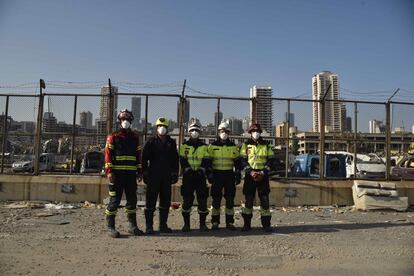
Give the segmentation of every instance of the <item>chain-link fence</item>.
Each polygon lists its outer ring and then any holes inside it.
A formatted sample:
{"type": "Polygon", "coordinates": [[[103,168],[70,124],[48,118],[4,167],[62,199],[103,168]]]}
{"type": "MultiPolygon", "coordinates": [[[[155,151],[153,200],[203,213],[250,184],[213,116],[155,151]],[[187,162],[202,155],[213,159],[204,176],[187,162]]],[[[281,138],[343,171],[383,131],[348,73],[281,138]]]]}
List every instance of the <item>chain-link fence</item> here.
{"type": "Polygon", "coordinates": [[[186,95],[179,88],[172,91],[153,93],[134,92],[130,87],[113,87],[110,82],[97,93],[50,93],[41,91],[39,95],[0,95],[0,107],[2,114],[0,122],[1,156],[1,173],[23,173],[102,174],[104,159],[103,151],[107,134],[119,128],[116,119],[116,113],[125,108],[132,110],[135,118],[132,125],[133,130],[139,133],[143,143],[154,133],[154,123],[159,116],[170,120],[169,134],[180,144],[188,137],[187,127],[192,118],[198,118],[202,125],[201,137],[207,145],[216,139],[218,125],[225,120],[230,126],[231,132],[230,138],[240,147],[250,136],[247,132],[251,122],[260,123],[263,129],[262,137],[272,145],[276,159],[271,176],[275,178],[353,179],[358,178],[393,179],[393,167],[400,166],[397,162],[400,157],[414,151],[413,127],[414,123],[414,104],[399,102],[374,102],[324,99],[314,100],[291,98],[270,98],[265,101],[254,98],[186,95]]]}

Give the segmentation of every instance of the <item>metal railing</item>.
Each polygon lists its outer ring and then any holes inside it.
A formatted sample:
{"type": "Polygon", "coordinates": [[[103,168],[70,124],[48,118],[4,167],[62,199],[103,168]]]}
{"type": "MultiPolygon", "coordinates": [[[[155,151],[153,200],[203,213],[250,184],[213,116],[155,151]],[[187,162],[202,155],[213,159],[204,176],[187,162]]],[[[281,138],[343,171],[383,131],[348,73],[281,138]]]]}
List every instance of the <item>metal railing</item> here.
{"type": "MultiPolygon", "coordinates": [[[[44,169],[40,167],[40,158],[44,153],[49,151],[45,145],[46,141],[59,141],[59,149],[65,148],[64,155],[65,171],[60,167],[60,173],[79,173],[80,157],[94,146],[102,151],[106,136],[117,128],[114,115],[116,111],[116,101],[121,97],[128,99],[135,97],[141,97],[144,101],[144,111],[143,126],[138,130],[144,143],[152,132],[150,128],[149,112],[161,115],[165,113],[164,106],[153,106],[149,104],[149,99],[177,99],[177,120],[176,131],[170,135],[177,140],[177,144],[181,144],[187,136],[186,129],[188,121],[188,113],[193,114],[198,113],[187,106],[190,101],[212,102],[216,104],[209,106],[203,103],[203,110],[215,114],[214,121],[200,137],[209,143],[217,137],[217,128],[221,120],[220,115],[226,102],[234,103],[228,107],[232,113],[242,112],[249,114],[249,122],[260,122],[263,117],[261,107],[256,98],[242,97],[198,96],[185,94],[185,81],[181,94],[161,93],[123,92],[115,92],[110,79],[108,81],[109,93],[48,93],[45,83],[42,79],[39,84],[40,94],[29,95],[0,94],[0,98],[5,99],[5,104],[2,121],[2,128],[0,132],[2,149],[1,162],[1,173],[15,172],[20,170],[9,167],[13,161],[11,145],[23,137],[28,137],[25,141],[27,149],[19,150],[20,155],[24,152],[33,155],[32,167],[28,172],[37,175],[44,169]],[[18,99],[23,97],[36,99],[38,104],[34,132],[12,130],[10,126],[12,122],[9,103],[11,99],[18,99]],[[77,124],[79,106],[87,98],[92,98],[99,104],[100,114],[107,114],[102,121],[97,121],[95,128],[86,129],[77,124]],[[69,124],[63,123],[61,127],[50,127],[50,122],[54,125],[58,124],[57,119],[52,117],[50,110],[44,113],[45,97],[56,99],[64,105],[67,111],[68,99],[73,102],[71,117],[73,121],[69,124]],[[32,151],[28,150],[32,146],[32,151]]],[[[385,173],[381,179],[391,180],[391,161],[393,137],[391,130],[392,107],[402,106],[414,109],[414,103],[398,102],[390,99],[386,102],[342,100],[334,100],[322,98],[317,100],[290,98],[271,98],[272,103],[282,104],[287,116],[278,119],[283,123],[283,133],[278,133],[273,124],[271,129],[267,130],[268,135],[262,136],[273,145],[278,155],[278,162],[284,168],[279,168],[277,177],[284,178],[298,177],[293,171],[292,157],[304,153],[314,153],[318,156],[317,173],[320,179],[330,178],[326,172],[326,151],[348,151],[354,157],[352,178],[358,178],[356,157],[362,152],[371,149],[370,144],[374,145],[373,149],[385,157],[385,173]],[[361,105],[378,106],[385,114],[386,120],[384,133],[374,136],[358,131],[359,114],[361,105]],[[311,105],[323,111],[318,113],[318,131],[292,131],[293,124],[290,114],[296,111],[293,105],[297,104],[304,104],[308,109],[311,105]],[[327,119],[331,120],[329,108],[339,105],[349,105],[354,109],[353,116],[353,130],[326,131],[330,124],[327,119]]],[[[405,151],[414,140],[413,134],[401,134],[401,146],[400,150],[405,151]]],[[[244,132],[229,136],[240,145],[249,138],[244,127],[244,132]]],[[[55,173],[59,172],[58,168],[54,167],[55,173]]]]}

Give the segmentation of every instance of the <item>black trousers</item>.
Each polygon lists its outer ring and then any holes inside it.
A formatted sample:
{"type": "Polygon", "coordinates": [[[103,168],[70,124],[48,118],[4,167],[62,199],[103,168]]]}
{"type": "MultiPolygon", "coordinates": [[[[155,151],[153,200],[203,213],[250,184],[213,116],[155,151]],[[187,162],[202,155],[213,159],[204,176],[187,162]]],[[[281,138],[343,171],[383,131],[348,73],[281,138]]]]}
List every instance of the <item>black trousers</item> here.
{"type": "Polygon", "coordinates": [[[259,198],[261,209],[269,210],[269,196],[270,190],[269,179],[267,175],[264,176],[262,181],[258,182],[253,181],[252,176],[248,173],[246,173],[244,183],[243,189],[243,193],[245,196],[245,208],[250,209],[254,208],[253,207],[253,203],[256,192],[257,190],[259,198]]]}
{"type": "Polygon", "coordinates": [[[220,209],[222,197],[223,197],[223,189],[224,191],[224,196],[226,203],[226,209],[234,209],[234,200],[236,192],[235,176],[233,171],[222,171],[214,170],[214,181],[211,187],[212,205],[214,209],[220,209]]]}
{"type": "Polygon", "coordinates": [[[136,189],[137,191],[136,174],[128,173],[119,173],[115,172],[114,175],[115,180],[113,184],[108,185],[109,189],[110,200],[106,210],[106,215],[116,215],[117,210],[119,206],[123,193],[125,191],[126,198],[126,202],[125,209],[126,213],[131,214],[137,213],[136,212],[137,198],[136,189]]]}
{"type": "Polygon", "coordinates": [[[207,208],[208,188],[206,182],[205,176],[197,172],[191,171],[183,175],[183,182],[181,188],[181,194],[183,198],[183,202],[182,211],[184,213],[189,213],[193,204],[195,198],[194,193],[197,195],[198,209],[199,214],[208,212],[207,208]]]}
{"type": "Polygon", "coordinates": [[[147,185],[146,194],[146,210],[154,213],[158,196],[160,200],[159,205],[159,210],[169,210],[171,203],[171,182],[170,177],[156,177],[158,178],[152,177],[147,185]]]}

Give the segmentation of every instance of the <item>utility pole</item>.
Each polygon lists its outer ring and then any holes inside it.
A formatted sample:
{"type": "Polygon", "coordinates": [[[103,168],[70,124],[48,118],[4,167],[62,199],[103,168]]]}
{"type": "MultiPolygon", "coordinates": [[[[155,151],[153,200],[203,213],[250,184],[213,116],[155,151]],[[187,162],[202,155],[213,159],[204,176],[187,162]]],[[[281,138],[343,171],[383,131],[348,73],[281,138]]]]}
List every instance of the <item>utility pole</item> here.
{"type": "Polygon", "coordinates": [[[7,119],[8,115],[9,101],[9,96],[6,97],[6,101],[5,112],[3,122],[3,128],[2,143],[2,147],[1,166],[1,174],[3,174],[4,168],[4,163],[5,153],[7,146],[8,125],[7,119]]]}
{"type": "Polygon", "coordinates": [[[113,103],[113,97],[111,80],[109,77],[108,81],[109,91],[108,107],[107,112],[108,112],[108,116],[106,120],[107,130],[107,134],[108,134],[112,133],[113,129],[113,116],[114,112],[113,103]]]}
{"type": "Polygon", "coordinates": [[[185,94],[186,84],[186,80],[185,78],[183,85],[182,91],[180,99],[179,118],[179,140],[178,142],[180,146],[183,143],[184,139],[184,127],[185,121],[184,123],[184,118],[186,111],[186,101],[185,94]]]}
{"type": "Polygon", "coordinates": [[[390,177],[391,157],[390,159],[391,151],[391,102],[392,98],[398,93],[400,89],[398,87],[394,92],[388,99],[386,105],[386,180],[389,181],[390,177]]]}
{"type": "Polygon", "coordinates": [[[34,165],[34,174],[37,175],[39,174],[39,161],[41,150],[41,132],[43,116],[43,111],[44,99],[43,90],[41,90],[46,88],[45,81],[42,79],[40,79],[39,84],[40,90],[39,101],[38,112],[36,128],[36,135],[34,153],[34,161],[33,159],[34,165]]]}
{"type": "Polygon", "coordinates": [[[325,166],[324,162],[325,158],[324,154],[325,150],[324,151],[325,143],[325,123],[326,125],[325,118],[325,100],[332,85],[333,84],[329,84],[328,88],[327,88],[325,93],[320,101],[320,109],[319,111],[321,115],[320,130],[320,141],[319,150],[320,154],[319,167],[319,173],[320,179],[324,179],[324,174],[325,166]]]}

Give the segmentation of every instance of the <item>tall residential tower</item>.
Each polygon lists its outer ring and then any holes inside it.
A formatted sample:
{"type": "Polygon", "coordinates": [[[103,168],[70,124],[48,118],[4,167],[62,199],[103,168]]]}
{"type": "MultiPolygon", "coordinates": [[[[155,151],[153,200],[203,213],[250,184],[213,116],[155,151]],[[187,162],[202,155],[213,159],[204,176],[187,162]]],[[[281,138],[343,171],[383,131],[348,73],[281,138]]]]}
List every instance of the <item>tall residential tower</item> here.
{"type": "MultiPolygon", "coordinates": [[[[335,74],[329,71],[323,71],[316,75],[312,79],[312,100],[321,100],[324,96],[326,92],[327,94],[324,100],[339,100],[339,88],[338,75],[335,74]],[[326,91],[330,84],[331,84],[329,91],[326,91]]],[[[341,109],[341,102],[325,101],[325,131],[330,132],[339,132],[342,130],[341,109]]],[[[320,103],[316,102],[313,102],[313,132],[320,132],[321,114],[320,103]]]]}
{"type": "Polygon", "coordinates": [[[261,126],[267,133],[272,134],[272,119],[273,115],[272,106],[272,86],[258,86],[254,85],[250,90],[250,98],[256,97],[256,114],[253,114],[254,111],[252,102],[250,102],[250,121],[253,122],[253,119],[256,118],[256,122],[260,124],[261,126]]]}

